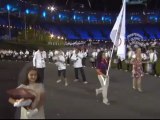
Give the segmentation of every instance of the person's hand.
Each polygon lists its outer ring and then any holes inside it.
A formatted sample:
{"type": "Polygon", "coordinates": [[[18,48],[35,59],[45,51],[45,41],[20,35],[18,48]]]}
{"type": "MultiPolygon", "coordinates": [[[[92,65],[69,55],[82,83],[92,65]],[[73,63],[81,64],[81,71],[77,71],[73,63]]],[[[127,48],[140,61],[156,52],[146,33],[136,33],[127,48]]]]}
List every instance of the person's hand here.
{"type": "Polygon", "coordinates": [[[20,98],[22,99],[16,99],[16,102],[20,102],[19,103],[25,100],[23,99],[25,98],[20,98]]]}
{"type": "Polygon", "coordinates": [[[135,71],[133,69],[132,74],[135,74],[135,71]]]}
{"type": "Polygon", "coordinates": [[[109,79],[109,75],[106,75],[106,78],[109,79]]]}
{"type": "Polygon", "coordinates": [[[109,75],[103,75],[104,78],[108,78],[109,80],[109,75]]]}

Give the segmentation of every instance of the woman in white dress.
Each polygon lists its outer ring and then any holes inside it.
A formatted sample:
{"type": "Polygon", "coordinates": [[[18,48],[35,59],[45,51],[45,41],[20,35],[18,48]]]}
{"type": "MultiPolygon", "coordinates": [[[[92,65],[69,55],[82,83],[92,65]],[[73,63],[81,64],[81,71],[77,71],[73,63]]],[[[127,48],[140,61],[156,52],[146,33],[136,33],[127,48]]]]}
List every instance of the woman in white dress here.
{"type": "MultiPolygon", "coordinates": [[[[31,93],[35,96],[35,98],[32,102],[31,105],[24,108],[23,105],[21,108],[20,119],[45,119],[44,108],[44,98],[45,92],[44,87],[42,83],[39,83],[39,77],[37,71],[37,69],[32,67],[28,69],[26,77],[27,77],[26,82],[25,80],[24,84],[21,85],[17,88],[25,88],[31,93]]],[[[11,98],[9,98],[9,102],[14,105],[17,101],[24,101],[24,99],[23,98],[18,100],[11,98]]]]}

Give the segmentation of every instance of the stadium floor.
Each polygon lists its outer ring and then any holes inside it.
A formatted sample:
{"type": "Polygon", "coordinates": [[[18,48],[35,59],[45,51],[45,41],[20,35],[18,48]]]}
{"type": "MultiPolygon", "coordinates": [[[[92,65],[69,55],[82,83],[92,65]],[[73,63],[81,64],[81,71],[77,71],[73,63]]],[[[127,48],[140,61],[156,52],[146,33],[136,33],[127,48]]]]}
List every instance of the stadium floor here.
{"type": "MultiPolygon", "coordinates": [[[[46,118],[51,119],[51,118],[56,119],[69,119],[73,118],[78,119],[82,118],[83,119],[91,119],[89,118],[96,119],[96,118],[105,119],[113,118],[120,119],[127,119],[125,118],[134,119],[145,119],[143,118],[150,119],[156,119],[160,118],[160,109],[159,105],[160,95],[160,78],[147,75],[144,76],[142,84],[143,88],[143,94],[136,91],[132,90],[132,82],[131,73],[129,72],[120,71],[115,69],[111,69],[110,74],[110,83],[108,97],[110,101],[111,105],[107,106],[102,103],[102,95],[96,96],[95,93],[95,88],[98,88],[100,86],[94,69],[87,67],[85,69],[86,77],[89,83],[85,85],[81,82],[73,82],[74,76],[74,70],[71,66],[67,68],[67,75],[69,82],[69,86],[65,87],[63,82],[58,84],[56,83],[57,77],[57,70],[55,64],[47,64],[47,67],[45,71],[45,78],[44,85],[45,83],[46,93],[45,112],[46,118]]],[[[0,78],[1,82],[0,87],[0,102],[1,100],[0,109],[0,119],[4,118],[5,119],[9,119],[13,118],[17,115],[16,108],[13,108],[11,104],[8,103],[8,97],[5,91],[8,89],[13,88],[18,86],[24,78],[25,71],[28,66],[31,66],[31,63],[17,62],[0,62],[0,78]]]]}

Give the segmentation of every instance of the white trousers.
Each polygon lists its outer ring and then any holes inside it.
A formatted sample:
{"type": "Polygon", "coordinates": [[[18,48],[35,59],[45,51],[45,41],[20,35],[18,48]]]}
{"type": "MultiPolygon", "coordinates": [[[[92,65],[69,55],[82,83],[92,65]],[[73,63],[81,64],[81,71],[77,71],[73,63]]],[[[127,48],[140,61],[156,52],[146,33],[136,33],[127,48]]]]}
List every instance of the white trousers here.
{"type": "Polygon", "coordinates": [[[100,81],[101,86],[98,90],[97,88],[98,92],[98,93],[102,93],[103,101],[103,102],[108,103],[108,98],[107,97],[108,91],[109,81],[108,77],[106,80],[106,84],[104,84],[104,79],[105,79],[102,75],[98,75],[99,83],[100,81]]]}

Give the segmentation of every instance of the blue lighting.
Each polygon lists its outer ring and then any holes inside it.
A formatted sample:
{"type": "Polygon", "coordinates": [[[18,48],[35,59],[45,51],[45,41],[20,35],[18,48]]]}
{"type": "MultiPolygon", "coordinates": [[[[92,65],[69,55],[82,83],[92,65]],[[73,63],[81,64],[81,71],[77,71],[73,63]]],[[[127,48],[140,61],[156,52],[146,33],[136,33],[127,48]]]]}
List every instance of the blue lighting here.
{"type": "Polygon", "coordinates": [[[102,16],[102,21],[104,21],[104,16],[102,16]]]}
{"type": "Polygon", "coordinates": [[[158,21],[158,17],[156,16],[149,16],[149,20],[151,20],[157,22],[158,21]]]}
{"type": "Polygon", "coordinates": [[[7,5],[7,10],[10,11],[11,9],[11,7],[8,3],[7,5]]]}
{"type": "Polygon", "coordinates": [[[62,15],[60,13],[59,15],[59,19],[61,19],[62,15]]]}
{"type": "Polygon", "coordinates": [[[90,16],[88,16],[88,21],[90,21],[90,16]]]}
{"type": "Polygon", "coordinates": [[[74,21],[76,19],[76,15],[74,15],[73,17],[74,21]]]}
{"type": "Polygon", "coordinates": [[[27,13],[25,14],[29,14],[29,10],[27,8],[25,12],[27,13]]]}
{"type": "Polygon", "coordinates": [[[138,22],[142,21],[141,20],[141,17],[139,16],[132,16],[130,17],[131,21],[138,22]]]}
{"type": "Polygon", "coordinates": [[[44,18],[45,16],[46,18],[46,12],[44,10],[42,14],[44,18]]]}

